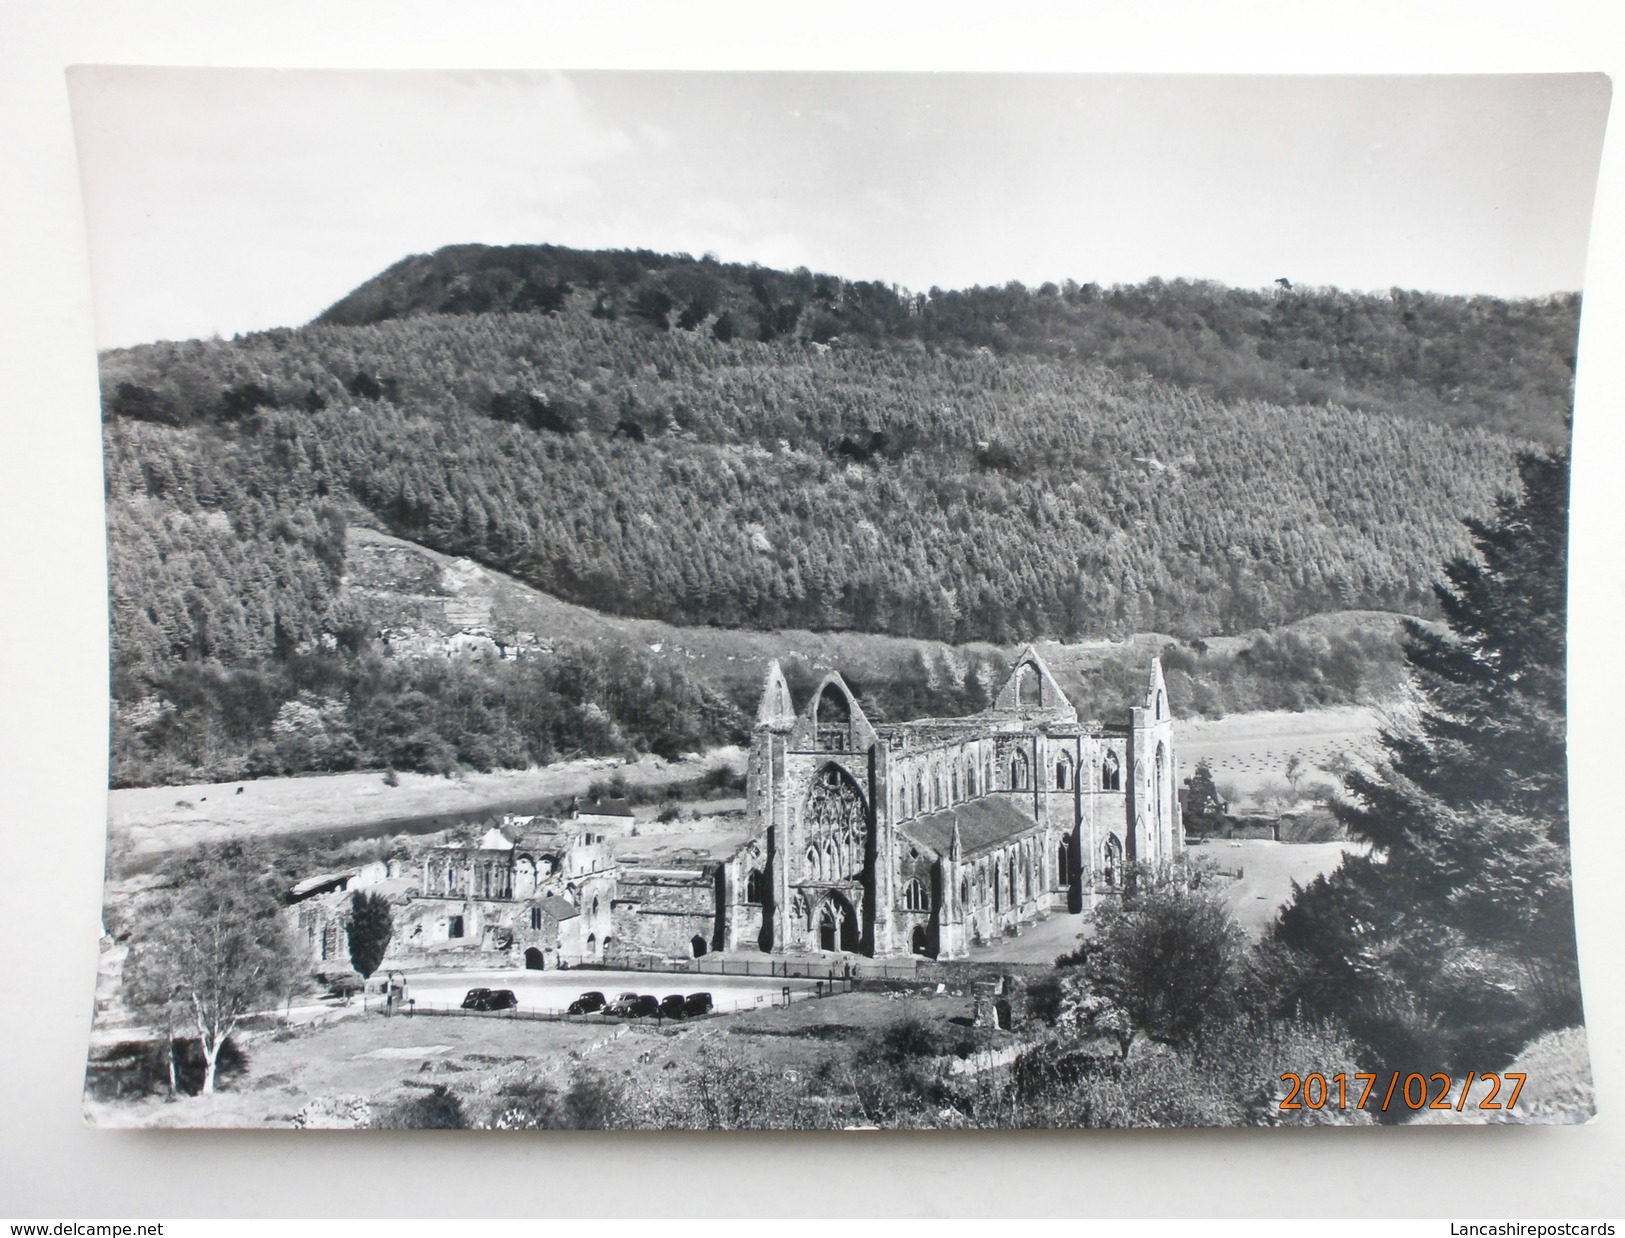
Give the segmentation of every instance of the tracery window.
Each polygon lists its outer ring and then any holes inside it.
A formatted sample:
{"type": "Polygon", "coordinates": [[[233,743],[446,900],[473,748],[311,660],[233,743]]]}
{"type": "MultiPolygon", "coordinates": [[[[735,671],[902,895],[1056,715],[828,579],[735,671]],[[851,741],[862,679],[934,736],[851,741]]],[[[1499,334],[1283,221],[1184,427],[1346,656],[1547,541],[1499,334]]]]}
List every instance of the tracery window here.
{"type": "Polygon", "coordinates": [[[806,835],[809,841],[808,860],[809,870],[820,880],[838,880],[859,876],[865,863],[868,831],[867,810],[862,794],[849,776],[837,766],[829,765],[818,775],[809,791],[803,817],[806,835]]]}
{"type": "Polygon", "coordinates": [[[1114,750],[1108,750],[1102,762],[1101,781],[1101,789],[1105,791],[1121,791],[1121,768],[1119,759],[1114,750]]]}
{"type": "Polygon", "coordinates": [[[925,885],[919,878],[915,877],[908,882],[904,889],[904,905],[907,910],[917,912],[928,912],[931,908],[931,901],[929,892],[925,885]]]}
{"type": "Polygon", "coordinates": [[[766,880],[762,870],[753,868],[748,874],[746,882],[746,899],[748,903],[759,904],[766,903],[766,880]]]}

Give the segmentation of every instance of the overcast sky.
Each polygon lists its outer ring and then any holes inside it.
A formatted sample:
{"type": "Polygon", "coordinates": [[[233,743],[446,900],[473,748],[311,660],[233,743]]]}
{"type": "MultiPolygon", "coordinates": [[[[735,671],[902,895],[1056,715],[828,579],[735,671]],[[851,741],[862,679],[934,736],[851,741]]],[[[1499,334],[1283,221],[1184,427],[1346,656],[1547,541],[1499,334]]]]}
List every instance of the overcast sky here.
{"type": "Polygon", "coordinates": [[[650,248],[896,282],[917,290],[982,283],[1207,278],[1255,288],[1283,276],[1302,284],[1528,295],[1580,288],[1609,87],[1601,75],[1311,78],[900,74],[386,73],[82,67],[69,74],[96,280],[98,339],[102,347],[300,324],[400,257],[459,242],[550,242],[589,248],[650,248]]]}

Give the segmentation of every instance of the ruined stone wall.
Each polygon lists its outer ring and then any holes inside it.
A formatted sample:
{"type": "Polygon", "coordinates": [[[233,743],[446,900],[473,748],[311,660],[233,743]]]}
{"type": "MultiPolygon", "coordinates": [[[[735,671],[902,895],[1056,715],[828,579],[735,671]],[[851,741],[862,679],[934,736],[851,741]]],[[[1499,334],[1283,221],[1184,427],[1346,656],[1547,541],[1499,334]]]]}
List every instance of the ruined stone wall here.
{"type": "Polygon", "coordinates": [[[615,955],[653,954],[661,956],[692,957],[696,952],[693,939],[699,938],[704,954],[715,948],[718,923],[717,886],[714,874],[672,875],[630,872],[621,874],[612,908],[615,955]]]}

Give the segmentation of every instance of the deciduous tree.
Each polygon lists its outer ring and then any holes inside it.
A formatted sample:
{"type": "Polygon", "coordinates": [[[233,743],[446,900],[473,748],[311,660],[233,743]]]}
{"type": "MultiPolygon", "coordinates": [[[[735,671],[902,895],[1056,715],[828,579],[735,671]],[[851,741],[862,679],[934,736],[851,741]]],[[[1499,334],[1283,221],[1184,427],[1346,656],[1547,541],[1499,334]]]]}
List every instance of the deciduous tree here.
{"type": "Polygon", "coordinates": [[[287,934],[280,906],[265,887],[265,873],[243,873],[216,854],[205,854],[182,868],[181,884],[172,897],[149,905],[132,944],[135,992],[146,999],[144,1008],[179,1027],[181,1016],[197,1033],[205,1065],[201,1092],[213,1093],[219,1052],[243,1019],[284,999],[298,979],[297,955],[287,934]]]}

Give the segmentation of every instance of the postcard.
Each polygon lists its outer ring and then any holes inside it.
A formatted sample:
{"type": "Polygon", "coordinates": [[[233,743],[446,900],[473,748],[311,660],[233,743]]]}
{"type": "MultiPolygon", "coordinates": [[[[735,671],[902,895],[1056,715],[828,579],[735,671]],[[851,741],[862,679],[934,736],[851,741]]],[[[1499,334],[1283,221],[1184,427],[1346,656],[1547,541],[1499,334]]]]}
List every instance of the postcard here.
{"type": "Polygon", "coordinates": [[[1565,713],[1569,445],[1586,245],[1610,87],[1601,75],[1291,77],[998,74],[295,72],[81,66],[69,75],[95,278],[109,553],[111,783],[101,968],[83,1105],[105,1127],[853,1129],[1582,1123],[1595,1114],[1571,897],[1565,713]]]}

